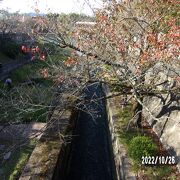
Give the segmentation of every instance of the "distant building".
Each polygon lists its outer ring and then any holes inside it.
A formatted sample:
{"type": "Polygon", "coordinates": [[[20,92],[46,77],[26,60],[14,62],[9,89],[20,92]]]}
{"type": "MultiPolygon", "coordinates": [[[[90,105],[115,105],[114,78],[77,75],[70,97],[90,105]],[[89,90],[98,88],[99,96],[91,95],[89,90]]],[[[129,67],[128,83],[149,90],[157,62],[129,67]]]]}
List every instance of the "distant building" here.
{"type": "Polygon", "coordinates": [[[86,26],[84,27],[92,26],[96,25],[96,22],[77,22],[76,21],[75,26],[80,27],[86,26]]]}

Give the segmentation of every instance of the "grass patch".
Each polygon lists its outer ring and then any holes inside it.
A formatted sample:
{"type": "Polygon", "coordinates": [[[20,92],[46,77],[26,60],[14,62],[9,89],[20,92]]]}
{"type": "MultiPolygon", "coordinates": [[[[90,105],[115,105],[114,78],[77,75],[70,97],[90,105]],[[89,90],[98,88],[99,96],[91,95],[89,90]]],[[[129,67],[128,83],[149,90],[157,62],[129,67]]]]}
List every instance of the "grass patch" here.
{"type": "Polygon", "coordinates": [[[21,68],[16,70],[11,73],[11,78],[13,82],[14,85],[16,85],[22,82],[27,81],[32,79],[41,78],[42,78],[40,74],[40,70],[43,68],[47,67],[47,66],[44,62],[38,61],[33,61],[35,62],[26,65],[22,67],[21,68]]]}
{"type": "MultiPolygon", "coordinates": [[[[32,86],[26,85],[23,85],[15,87],[13,89],[9,91],[5,90],[3,92],[1,95],[0,101],[3,105],[4,106],[0,106],[1,122],[0,120],[1,123],[8,122],[17,122],[21,123],[26,122],[46,122],[46,118],[49,108],[48,108],[51,103],[53,94],[53,91],[51,87],[43,85],[44,86],[37,87],[33,85],[32,86]]],[[[47,84],[50,82],[46,82],[47,84]]]]}
{"type": "Polygon", "coordinates": [[[9,62],[13,60],[4,54],[5,53],[0,52],[0,63],[4,64],[9,62]]]}
{"type": "Polygon", "coordinates": [[[5,106],[0,106],[0,110],[1,118],[0,123],[9,122],[45,122],[49,108],[47,107],[51,104],[53,93],[54,86],[53,88],[54,83],[51,77],[58,72],[59,74],[59,69],[56,67],[61,67],[64,65],[64,61],[69,53],[69,51],[63,52],[47,57],[46,61],[35,60],[35,61],[22,67],[11,73],[11,76],[13,88],[10,91],[1,81],[0,88],[1,88],[0,95],[0,104],[2,104],[5,106]],[[44,68],[48,68],[49,78],[43,78],[40,72],[44,68]]]}
{"type": "Polygon", "coordinates": [[[48,106],[50,105],[53,94],[52,85],[53,87],[53,81],[49,78],[42,78],[39,72],[39,69],[45,66],[43,62],[34,62],[34,63],[23,66],[22,68],[12,72],[11,77],[13,84],[13,88],[10,90],[7,89],[1,81],[0,85],[1,89],[0,96],[0,102],[5,106],[1,106],[0,105],[1,123],[6,122],[33,122],[31,121],[40,122],[45,122],[48,110],[48,106]],[[23,84],[27,82],[31,82],[31,81],[35,84],[23,84]]]}
{"type": "Polygon", "coordinates": [[[32,112],[28,112],[23,114],[23,119],[27,122],[37,121],[38,122],[46,122],[46,118],[48,110],[49,109],[45,107],[41,109],[33,110],[32,112]]]}
{"type": "Polygon", "coordinates": [[[132,105],[131,104],[127,105],[124,109],[120,109],[118,113],[119,120],[118,124],[117,131],[119,138],[120,141],[128,148],[130,141],[135,137],[141,134],[139,133],[141,132],[134,130],[128,130],[127,132],[126,128],[130,119],[132,118],[132,105]]]}
{"type": "Polygon", "coordinates": [[[0,175],[2,179],[5,179],[14,180],[19,178],[23,169],[25,166],[35,146],[35,141],[31,141],[30,143],[23,147],[19,148],[12,152],[10,159],[6,161],[5,161],[2,165],[1,171],[2,169],[1,175],[0,175]]]}
{"type": "Polygon", "coordinates": [[[160,166],[156,166],[150,167],[152,166],[147,166],[139,167],[139,165],[137,164],[133,164],[133,168],[132,168],[134,172],[138,173],[137,174],[141,171],[143,171],[143,175],[144,179],[149,180],[167,180],[165,179],[172,180],[178,180],[177,176],[176,175],[172,173],[172,167],[170,166],[164,165],[160,166]]]}

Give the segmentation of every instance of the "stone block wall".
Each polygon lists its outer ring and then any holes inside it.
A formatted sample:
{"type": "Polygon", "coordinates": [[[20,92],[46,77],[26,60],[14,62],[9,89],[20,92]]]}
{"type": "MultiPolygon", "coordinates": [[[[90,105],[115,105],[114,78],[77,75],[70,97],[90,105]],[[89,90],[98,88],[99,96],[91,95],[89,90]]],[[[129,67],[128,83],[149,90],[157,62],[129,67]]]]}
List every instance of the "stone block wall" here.
{"type": "MultiPolygon", "coordinates": [[[[177,166],[180,172],[180,94],[177,90],[177,93],[173,93],[171,92],[162,94],[158,94],[152,97],[148,96],[144,98],[143,103],[146,108],[143,108],[143,109],[142,113],[146,120],[151,126],[161,141],[166,150],[173,156],[175,156],[177,161],[178,161],[178,165],[177,166]],[[145,109],[148,108],[151,113],[151,114],[145,109]]],[[[159,90],[165,90],[167,91],[171,89],[175,89],[179,87],[180,86],[179,81],[175,79],[180,69],[180,65],[176,64],[178,65],[171,66],[167,69],[160,63],[158,63],[146,73],[145,79],[145,83],[148,84],[152,84],[152,83],[156,84],[156,88],[159,90]]]]}

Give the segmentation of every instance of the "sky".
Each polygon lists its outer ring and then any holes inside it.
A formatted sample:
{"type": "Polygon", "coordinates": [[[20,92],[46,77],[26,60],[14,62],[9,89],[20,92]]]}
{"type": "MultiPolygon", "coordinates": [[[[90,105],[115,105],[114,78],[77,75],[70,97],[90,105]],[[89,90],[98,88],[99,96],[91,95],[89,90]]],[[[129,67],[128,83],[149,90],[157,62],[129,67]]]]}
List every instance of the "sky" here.
{"type": "Polygon", "coordinates": [[[24,13],[33,12],[37,6],[40,11],[40,13],[46,13],[50,12],[57,13],[68,13],[72,12],[88,14],[89,15],[93,15],[93,12],[91,8],[89,7],[98,8],[102,7],[102,1],[100,0],[2,0],[4,1],[0,2],[0,9],[7,9],[11,12],[21,11],[20,12],[20,13],[24,13]],[[37,4],[35,3],[38,2],[37,4]]]}

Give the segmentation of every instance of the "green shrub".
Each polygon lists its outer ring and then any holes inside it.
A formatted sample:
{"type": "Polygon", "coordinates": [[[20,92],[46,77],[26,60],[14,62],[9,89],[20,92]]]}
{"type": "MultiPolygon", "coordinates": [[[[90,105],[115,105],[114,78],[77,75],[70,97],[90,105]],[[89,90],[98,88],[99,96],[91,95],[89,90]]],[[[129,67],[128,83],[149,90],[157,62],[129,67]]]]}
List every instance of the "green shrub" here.
{"type": "Polygon", "coordinates": [[[137,162],[137,163],[141,161],[142,156],[155,156],[157,151],[157,147],[156,146],[150,138],[145,136],[136,136],[138,137],[134,137],[130,142],[128,150],[129,152],[130,157],[136,162],[137,162]]]}

